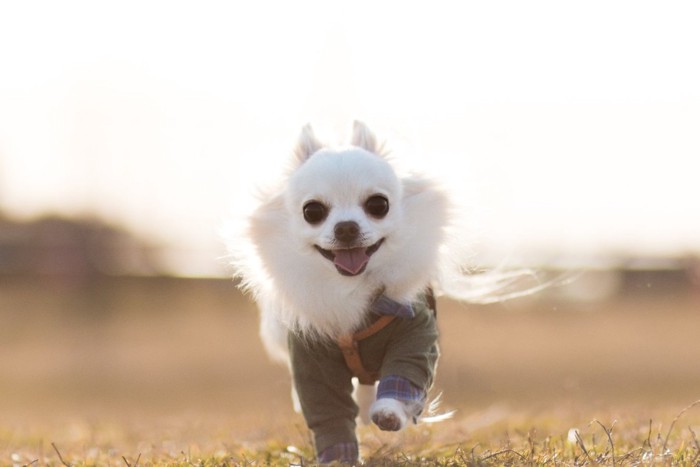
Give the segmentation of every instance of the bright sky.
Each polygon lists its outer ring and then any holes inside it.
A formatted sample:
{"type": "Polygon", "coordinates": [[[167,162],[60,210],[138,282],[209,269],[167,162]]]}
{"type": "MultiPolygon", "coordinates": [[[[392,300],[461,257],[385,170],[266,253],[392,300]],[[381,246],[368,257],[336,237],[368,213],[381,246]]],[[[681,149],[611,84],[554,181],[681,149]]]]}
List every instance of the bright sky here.
{"type": "Polygon", "coordinates": [[[678,254],[700,249],[700,6],[696,1],[554,1],[433,2],[412,7],[408,2],[289,2],[29,1],[0,3],[0,209],[23,218],[50,211],[71,214],[96,213],[179,249],[192,273],[206,273],[222,251],[217,231],[230,208],[263,172],[274,172],[284,163],[298,129],[309,120],[338,132],[359,117],[396,142],[397,149],[412,148],[410,159],[461,187],[462,196],[473,212],[473,225],[485,247],[506,245],[517,254],[536,251],[577,257],[615,253],[678,254]]]}

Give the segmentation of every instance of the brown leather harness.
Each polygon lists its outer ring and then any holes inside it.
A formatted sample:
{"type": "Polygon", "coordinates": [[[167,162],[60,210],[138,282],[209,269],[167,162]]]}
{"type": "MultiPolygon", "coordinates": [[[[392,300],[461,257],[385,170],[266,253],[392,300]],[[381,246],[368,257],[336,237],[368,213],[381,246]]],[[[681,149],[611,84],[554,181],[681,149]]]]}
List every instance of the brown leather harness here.
{"type": "MultiPolygon", "coordinates": [[[[357,377],[360,384],[367,385],[373,385],[379,378],[379,372],[375,371],[371,372],[366,369],[363,364],[359,352],[359,341],[363,340],[375,334],[383,329],[393,321],[397,317],[392,315],[383,315],[367,327],[353,334],[345,335],[339,337],[337,342],[342,352],[346,365],[351,371],[354,377],[357,377]]],[[[425,296],[429,307],[435,312],[436,308],[435,298],[432,289],[427,289],[425,296]]]]}
{"type": "Polygon", "coordinates": [[[360,357],[359,350],[359,341],[360,341],[375,334],[385,327],[394,320],[397,316],[382,316],[368,327],[351,335],[346,335],[339,337],[337,342],[342,352],[346,364],[353,374],[359,380],[360,384],[367,385],[372,385],[377,381],[379,376],[378,372],[369,372],[364,366],[360,357]]]}

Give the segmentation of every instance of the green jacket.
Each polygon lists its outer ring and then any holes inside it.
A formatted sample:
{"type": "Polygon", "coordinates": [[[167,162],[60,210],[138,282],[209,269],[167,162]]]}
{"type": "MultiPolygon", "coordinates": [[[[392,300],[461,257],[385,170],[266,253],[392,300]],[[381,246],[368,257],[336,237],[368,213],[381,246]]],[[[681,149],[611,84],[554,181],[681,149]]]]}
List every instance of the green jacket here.
{"type": "MultiPolygon", "coordinates": [[[[340,443],[357,442],[355,431],[358,408],[352,397],[352,374],[346,365],[341,351],[336,343],[311,340],[291,331],[288,338],[294,384],[301,404],[302,412],[309,427],[313,432],[317,452],[322,452],[326,448],[340,443]]],[[[416,316],[410,319],[398,318],[377,333],[359,342],[359,353],[365,368],[371,372],[378,371],[381,378],[391,375],[404,377],[417,387],[428,391],[432,385],[439,353],[437,343],[438,335],[434,310],[430,308],[424,296],[412,304],[416,316]]]]}

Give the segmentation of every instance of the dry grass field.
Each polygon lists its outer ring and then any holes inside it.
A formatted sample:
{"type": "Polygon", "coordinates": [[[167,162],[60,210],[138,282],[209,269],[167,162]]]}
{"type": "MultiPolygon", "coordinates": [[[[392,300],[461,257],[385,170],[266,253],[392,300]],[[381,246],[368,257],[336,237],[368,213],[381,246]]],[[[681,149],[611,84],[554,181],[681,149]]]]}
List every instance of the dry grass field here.
{"type": "MultiPolygon", "coordinates": [[[[84,284],[2,276],[0,286],[0,465],[280,465],[313,463],[312,451],[302,418],[291,411],[287,371],[269,363],[257,338],[257,315],[251,302],[240,295],[230,281],[153,278],[100,278],[84,284]]],[[[696,465],[700,448],[695,433],[700,432],[700,406],[677,415],[700,396],[700,295],[687,293],[629,294],[604,302],[574,303],[542,296],[487,306],[471,306],[443,300],[438,304],[443,353],[435,392],[442,392],[443,410],[457,410],[452,420],[433,425],[419,425],[399,434],[382,434],[372,427],[361,427],[362,451],[369,464],[383,465],[500,465],[504,464],[565,465],[601,464],[616,465],[696,465]]]]}

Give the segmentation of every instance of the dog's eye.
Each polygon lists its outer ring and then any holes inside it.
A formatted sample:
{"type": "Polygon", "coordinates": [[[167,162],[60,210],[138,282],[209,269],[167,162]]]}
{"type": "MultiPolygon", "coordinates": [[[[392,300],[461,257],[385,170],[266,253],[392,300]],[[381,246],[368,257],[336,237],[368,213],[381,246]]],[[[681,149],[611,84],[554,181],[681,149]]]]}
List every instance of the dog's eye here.
{"type": "Polygon", "coordinates": [[[313,224],[317,224],[323,221],[327,217],[328,213],[328,208],[320,202],[316,201],[310,201],[304,205],[303,210],[303,214],[304,218],[308,223],[313,224]]]}
{"type": "Polygon", "coordinates": [[[387,198],[381,195],[372,195],[365,203],[364,208],[367,213],[372,216],[376,218],[382,218],[386,216],[389,210],[389,202],[387,198]]]}

